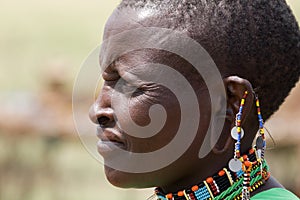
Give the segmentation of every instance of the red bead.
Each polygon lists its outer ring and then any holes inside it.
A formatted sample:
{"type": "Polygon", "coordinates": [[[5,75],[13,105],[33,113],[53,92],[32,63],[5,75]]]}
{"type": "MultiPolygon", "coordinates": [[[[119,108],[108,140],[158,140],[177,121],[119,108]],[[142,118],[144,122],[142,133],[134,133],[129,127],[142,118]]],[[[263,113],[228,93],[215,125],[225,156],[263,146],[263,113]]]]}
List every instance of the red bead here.
{"type": "Polygon", "coordinates": [[[189,196],[191,199],[192,200],[196,200],[193,194],[191,194],[193,193],[189,194],[189,196]]]}

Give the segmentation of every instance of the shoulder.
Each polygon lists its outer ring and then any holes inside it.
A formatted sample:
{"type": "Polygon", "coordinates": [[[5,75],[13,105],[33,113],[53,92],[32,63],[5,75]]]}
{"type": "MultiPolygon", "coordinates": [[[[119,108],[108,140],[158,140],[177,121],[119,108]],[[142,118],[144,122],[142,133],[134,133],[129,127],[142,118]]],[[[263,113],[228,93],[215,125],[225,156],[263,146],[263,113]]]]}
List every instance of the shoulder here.
{"type": "Polygon", "coordinates": [[[259,193],[255,195],[250,199],[252,200],[299,200],[299,198],[295,195],[289,191],[285,189],[281,188],[273,188],[259,193]]]}

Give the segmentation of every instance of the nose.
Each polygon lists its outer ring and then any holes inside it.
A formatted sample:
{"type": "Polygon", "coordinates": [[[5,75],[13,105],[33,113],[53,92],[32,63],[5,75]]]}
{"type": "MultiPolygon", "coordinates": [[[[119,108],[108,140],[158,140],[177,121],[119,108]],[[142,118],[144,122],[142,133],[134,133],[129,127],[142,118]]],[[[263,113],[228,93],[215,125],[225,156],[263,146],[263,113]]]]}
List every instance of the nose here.
{"type": "Polygon", "coordinates": [[[93,104],[90,108],[89,115],[90,118],[93,123],[98,124],[102,127],[104,128],[107,127],[113,127],[115,124],[114,114],[114,110],[111,107],[110,99],[106,96],[108,94],[102,93],[99,97],[93,104]]]}
{"type": "Polygon", "coordinates": [[[100,126],[104,128],[105,127],[112,127],[115,125],[114,114],[113,110],[110,108],[100,108],[94,103],[91,107],[89,114],[91,121],[95,123],[95,124],[99,124],[100,126]]]}

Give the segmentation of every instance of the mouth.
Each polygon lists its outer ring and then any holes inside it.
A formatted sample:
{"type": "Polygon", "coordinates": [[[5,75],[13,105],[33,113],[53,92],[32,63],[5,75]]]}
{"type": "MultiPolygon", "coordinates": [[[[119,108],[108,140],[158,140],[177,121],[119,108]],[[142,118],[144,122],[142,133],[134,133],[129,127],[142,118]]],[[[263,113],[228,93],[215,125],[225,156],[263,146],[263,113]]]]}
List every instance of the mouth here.
{"type": "Polygon", "coordinates": [[[99,154],[103,156],[106,156],[108,153],[119,150],[126,150],[126,143],[121,134],[118,132],[114,130],[107,129],[103,130],[101,127],[97,127],[97,137],[100,139],[97,144],[99,154]]]}

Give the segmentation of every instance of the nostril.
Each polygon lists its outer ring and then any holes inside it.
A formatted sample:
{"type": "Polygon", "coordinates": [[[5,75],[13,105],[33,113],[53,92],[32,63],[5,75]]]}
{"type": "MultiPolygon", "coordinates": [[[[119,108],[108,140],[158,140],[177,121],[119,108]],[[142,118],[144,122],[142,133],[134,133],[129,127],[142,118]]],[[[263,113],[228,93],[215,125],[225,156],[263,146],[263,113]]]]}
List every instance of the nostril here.
{"type": "Polygon", "coordinates": [[[102,117],[97,118],[97,120],[100,126],[103,127],[101,126],[106,126],[109,122],[110,121],[109,117],[104,116],[100,116],[102,117]]]}
{"type": "Polygon", "coordinates": [[[114,112],[112,108],[103,108],[99,106],[94,104],[91,108],[89,114],[89,116],[93,123],[94,123],[102,127],[111,127],[115,125],[115,123],[114,112]]]}

